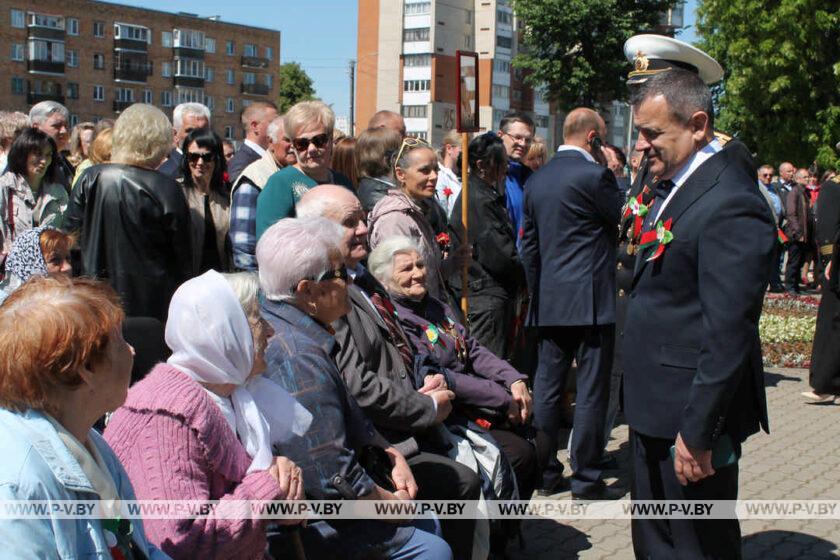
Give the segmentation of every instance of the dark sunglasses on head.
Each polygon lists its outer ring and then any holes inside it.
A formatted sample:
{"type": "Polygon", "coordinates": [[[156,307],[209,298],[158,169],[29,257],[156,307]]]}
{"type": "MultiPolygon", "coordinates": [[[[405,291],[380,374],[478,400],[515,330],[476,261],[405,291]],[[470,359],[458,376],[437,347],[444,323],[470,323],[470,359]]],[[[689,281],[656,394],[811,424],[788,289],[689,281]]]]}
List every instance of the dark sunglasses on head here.
{"type": "Polygon", "coordinates": [[[211,163],[214,159],[214,155],[209,152],[205,153],[189,152],[187,155],[189,163],[196,164],[200,159],[207,163],[211,163]]]}
{"type": "Polygon", "coordinates": [[[291,141],[295,149],[300,152],[306,151],[309,147],[311,142],[317,149],[322,149],[327,146],[330,141],[330,136],[325,133],[309,138],[296,138],[291,141]]]}
{"type": "Polygon", "coordinates": [[[346,282],[349,277],[347,267],[343,265],[337,269],[331,270],[326,271],[319,276],[313,279],[317,282],[321,282],[336,279],[340,279],[346,282]]]}

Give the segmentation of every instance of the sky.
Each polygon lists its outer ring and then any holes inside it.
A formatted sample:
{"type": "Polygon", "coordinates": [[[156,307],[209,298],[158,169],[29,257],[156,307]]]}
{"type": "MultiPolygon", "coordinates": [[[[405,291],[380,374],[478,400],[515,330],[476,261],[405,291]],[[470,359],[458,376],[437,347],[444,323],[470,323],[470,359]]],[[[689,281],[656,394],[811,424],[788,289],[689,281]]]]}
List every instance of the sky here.
{"type": "MultiPolygon", "coordinates": [[[[136,0],[128,3],[134,6],[171,12],[182,11],[197,14],[201,17],[218,15],[224,21],[275,29],[281,32],[281,62],[298,62],[313,80],[317,95],[327,103],[332,105],[337,116],[346,116],[349,112],[349,89],[348,62],[356,56],[357,0],[273,0],[270,4],[264,0],[177,0],[177,8],[173,8],[173,0],[136,0]]],[[[691,43],[697,40],[694,14],[697,0],[687,0],[684,25],[689,26],[678,38],[691,43]]]]}

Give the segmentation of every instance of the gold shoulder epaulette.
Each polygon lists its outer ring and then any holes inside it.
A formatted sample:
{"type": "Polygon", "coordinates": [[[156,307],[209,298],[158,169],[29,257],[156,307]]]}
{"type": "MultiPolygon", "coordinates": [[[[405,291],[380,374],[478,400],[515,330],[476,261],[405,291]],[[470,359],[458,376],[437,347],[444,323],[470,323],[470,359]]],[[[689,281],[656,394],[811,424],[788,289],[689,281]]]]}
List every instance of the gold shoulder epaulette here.
{"type": "Polygon", "coordinates": [[[733,139],[731,136],[726,134],[719,131],[714,131],[714,135],[722,145],[724,145],[733,139]]]}

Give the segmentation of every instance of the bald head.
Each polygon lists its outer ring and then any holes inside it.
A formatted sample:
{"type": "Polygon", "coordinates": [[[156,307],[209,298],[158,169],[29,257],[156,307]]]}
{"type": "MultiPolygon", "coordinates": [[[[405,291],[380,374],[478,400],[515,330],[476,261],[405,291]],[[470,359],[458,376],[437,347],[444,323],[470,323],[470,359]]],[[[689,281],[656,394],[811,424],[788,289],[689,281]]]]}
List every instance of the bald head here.
{"type": "Polygon", "coordinates": [[[330,184],[317,186],[305,193],[296,206],[296,214],[298,218],[306,218],[321,217],[337,223],[345,228],[344,241],[347,247],[347,256],[344,263],[351,268],[355,268],[367,255],[367,236],[368,230],[365,220],[365,215],[360,202],[353,192],[342,186],[330,184]]]}
{"type": "Polygon", "coordinates": [[[801,168],[796,171],[794,176],[796,183],[804,186],[808,184],[810,178],[810,174],[807,168],[801,168]]]}
{"type": "Polygon", "coordinates": [[[594,110],[587,108],[578,108],[571,111],[567,116],[564,122],[563,130],[564,144],[579,145],[587,145],[591,138],[597,135],[603,139],[606,135],[606,128],[604,120],[594,110]]]}
{"type": "Polygon", "coordinates": [[[368,124],[368,128],[386,128],[394,130],[400,134],[404,138],[406,135],[406,126],[403,117],[399,114],[392,111],[383,110],[374,114],[371,118],[368,124]]]}
{"type": "Polygon", "coordinates": [[[792,181],[795,170],[795,167],[789,162],[783,162],[779,167],[779,172],[781,180],[787,182],[792,181]]]}

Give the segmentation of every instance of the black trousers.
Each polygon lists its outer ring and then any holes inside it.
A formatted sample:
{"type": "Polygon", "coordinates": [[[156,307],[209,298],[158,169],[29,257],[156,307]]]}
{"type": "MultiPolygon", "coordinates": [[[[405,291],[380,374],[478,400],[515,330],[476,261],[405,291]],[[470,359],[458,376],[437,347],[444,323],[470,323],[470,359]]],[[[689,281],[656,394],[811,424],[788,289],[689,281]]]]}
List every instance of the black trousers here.
{"type": "MultiPolygon", "coordinates": [[[[635,558],[656,560],[741,559],[741,537],[739,521],[735,519],[634,519],[630,522],[635,558]]],[[[738,488],[738,464],[718,469],[714,475],[698,482],[681,486],[676,477],[670,451],[675,440],[645,436],[631,429],[630,438],[632,461],[634,471],[631,495],[632,501],[649,500],[736,500],[738,488]]]]}
{"type": "MultiPolygon", "coordinates": [[[[512,430],[504,429],[491,429],[489,433],[498,444],[514,470],[521,501],[530,499],[536,486],[539,482],[538,477],[540,471],[538,457],[539,452],[534,444],[512,430]]],[[[537,440],[536,445],[547,445],[547,438],[537,440]]]]}
{"type": "MultiPolygon", "coordinates": [[[[422,452],[407,459],[419,489],[417,499],[424,500],[444,500],[451,499],[478,500],[481,492],[481,484],[478,475],[469,468],[444,456],[422,452]]],[[[441,527],[444,540],[451,546],[455,560],[463,559],[468,560],[472,557],[473,538],[475,520],[441,520],[441,527]]]]}
{"type": "Polygon", "coordinates": [[[468,314],[470,334],[483,346],[502,359],[509,359],[511,351],[511,346],[509,338],[510,330],[515,317],[514,300],[484,296],[471,299],[468,314]]]}
{"type": "Polygon", "coordinates": [[[793,290],[798,291],[801,278],[801,270],[804,263],[805,256],[807,249],[807,244],[802,242],[790,241],[788,245],[788,257],[787,266],[785,272],[785,287],[788,291],[793,290]]]}
{"type": "Polygon", "coordinates": [[[565,327],[540,327],[539,332],[539,362],[534,383],[534,425],[548,436],[551,449],[549,455],[556,453],[556,445],[561,419],[560,405],[566,385],[566,380],[573,358],[577,364],[577,378],[573,436],[569,446],[572,469],[571,489],[573,493],[584,493],[594,490],[603,483],[601,479],[601,469],[596,466],[602,456],[604,434],[609,394],[615,332],[615,324],[595,326],[565,327]]]}

